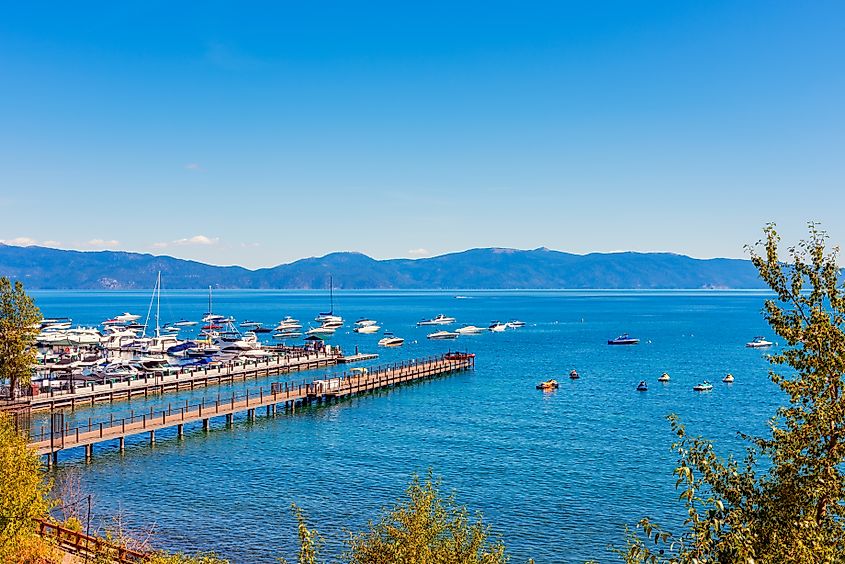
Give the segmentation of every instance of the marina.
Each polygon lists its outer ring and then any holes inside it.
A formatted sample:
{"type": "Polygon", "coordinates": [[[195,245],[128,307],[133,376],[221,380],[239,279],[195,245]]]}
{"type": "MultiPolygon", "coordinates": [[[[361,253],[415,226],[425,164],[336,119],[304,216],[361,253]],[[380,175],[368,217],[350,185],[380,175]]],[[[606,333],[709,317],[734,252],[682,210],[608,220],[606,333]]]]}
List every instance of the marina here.
{"type": "Polygon", "coordinates": [[[183,425],[201,421],[204,430],[208,430],[212,418],[222,416],[230,423],[234,414],[246,411],[248,418],[253,419],[258,408],[266,408],[267,416],[275,415],[277,406],[282,405],[285,411],[294,412],[298,406],[335,401],[351,396],[473,368],[475,364],[474,354],[451,353],[435,358],[401,363],[369,370],[357,371],[294,385],[274,383],[269,389],[259,388],[240,396],[203,402],[193,405],[187,403],[174,409],[172,405],[159,412],[132,414],[128,417],[97,422],[89,421],[87,427],[65,425],[61,414],[54,415],[50,429],[30,429],[31,445],[40,454],[48,455],[48,468],[57,463],[59,451],[82,446],[86,448],[86,460],[92,459],[93,445],[118,438],[122,452],[125,437],[142,433],[149,433],[151,443],[155,443],[155,431],[177,426],[179,438],[183,435],[183,425]]]}

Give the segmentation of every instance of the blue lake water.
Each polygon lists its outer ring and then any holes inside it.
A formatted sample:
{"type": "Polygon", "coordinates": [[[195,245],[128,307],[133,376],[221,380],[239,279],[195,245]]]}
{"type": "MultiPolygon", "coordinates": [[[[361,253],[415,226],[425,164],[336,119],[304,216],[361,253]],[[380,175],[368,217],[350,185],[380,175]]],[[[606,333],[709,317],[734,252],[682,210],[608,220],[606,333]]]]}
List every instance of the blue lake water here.
{"type": "MultiPolygon", "coordinates": [[[[231,430],[216,421],[210,434],[189,427],[184,441],[160,432],[152,449],[141,436],[127,441],[126,456],[120,456],[115,445],[96,446],[92,465],[84,465],[82,449],[60,454],[60,472],[80,471],[84,488],[95,496],[95,515],[102,517],[119,512],[136,528],[156,527],[155,546],[170,549],[212,549],[238,563],[275,562],[275,557],[295,555],[296,528],[288,506],[297,502],[328,541],[327,555],[336,553],[345,530],[358,530],[402,493],[412,473],[433,468],[461,503],[481,512],[503,538],[516,562],[532,557],[538,562],[579,562],[588,558],[609,561],[608,544],[624,545],[623,528],[647,515],[672,526],[684,518],[674,490],[672,436],[665,415],[679,413],[691,432],[712,438],[722,453],[742,448],[736,432],[761,433],[783,397],[768,379],[767,353],[743,347],[756,335],[774,336],[761,316],[764,293],[712,291],[678,292],[612,291],[460,292],[469,299],[455,299],[455,292],[342,292],[335,293],[335,309],[348,323],[331,341],[349,351],[356,347],[382,355],[370,364],[420,357],[457,348],[477,353],[476,370],[273,419],[258,418],[253,424],[239,417],[231,430]],[[416,321],[443,312],[465,323],[487,326],[491,320],[518,318],[528,323],[523,329],[461,337],[453,342],[425,340],[430,328],[416,328],[416,321]],[[377,349],[378,336],[351,333],[350,323],[366,315],[407,341],[401,349],[377,349]],[[610,347],[605,341],[627,331],[643,340],[638,346],[610,347]],[[535,390],[536,382],[553,377],[561,381],[560,389],[550,394],[535,390]],[[715,384],[712,393],[696,393],[690,388],[705,378],[715,384]],[[737,377],[732,386],[720,382],[726,371],[737,377]],[[667,385],[655,381],[664,370],[673,378],[667,385]],[[635,392],[639,380],[648,380],[649,392],[635,392]],[[575,367],[582,379],[571,382],[566,375],[575,367]]],[[[286,314],[306,322],[328,307],[325,292],[253,291],[216,291],[214,312],[275,324],[286,314]]],[[[110,292],[33,292],[45,316],[73,316],[74,323],[93,324],[125,311],[146,314],[150,293],[110,292]]],[[[260,380],[84,409],[67,416],[83,421],[200,398],[269,384],[260,380]]],[[[208,309],[205,292],[164,292],[161,319],[198,318],[208,309]]],[[[290,378],[316,377],[316,373],[302,373],[290,378]]]]}

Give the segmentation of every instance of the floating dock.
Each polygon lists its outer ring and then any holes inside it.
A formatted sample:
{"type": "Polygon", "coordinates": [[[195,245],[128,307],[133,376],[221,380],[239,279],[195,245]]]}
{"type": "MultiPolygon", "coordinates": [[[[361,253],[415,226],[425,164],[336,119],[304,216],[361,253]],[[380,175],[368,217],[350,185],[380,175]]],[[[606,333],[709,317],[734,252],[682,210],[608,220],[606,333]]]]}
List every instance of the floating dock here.
{"type": "Polygon", "coordinates": [[[246,412],[248,419],[254,420],[257,409],[264,408],[268,417],[274,416],[280,405],[286,412],[295,413],[297,407],[326,403],[378,390],[474,368],[475,358],[473,354],[449,353],[437,357],[403,362],[371,369],[361,369],[333,377],[328,377],[301,384],[273,383],[269,389],[262,389],[213,401],[207,400],[197,404],[187,404],[156,411],[151,410],[140,414],[131,413],[129,417],[99,422],[88,421],[87,425],[72,427],[65,424],[62,412],[54,413],[49,430],[42,428],[39,433],[30,436],[30,446],[41,455],[47,455],[48,468],[56,464],[58,451],[84,446],[86,461],[92,458],[94,444],[117,440],[123,452],[126,437],[147,433],[151,444],[155,444],[156,431],[176,427],[178,437],[183,437],[184,425],[201,421],[204,430],[209,430],[211,418],[226,417],[226,424],[232,424],[235,413],[246,412]]]}

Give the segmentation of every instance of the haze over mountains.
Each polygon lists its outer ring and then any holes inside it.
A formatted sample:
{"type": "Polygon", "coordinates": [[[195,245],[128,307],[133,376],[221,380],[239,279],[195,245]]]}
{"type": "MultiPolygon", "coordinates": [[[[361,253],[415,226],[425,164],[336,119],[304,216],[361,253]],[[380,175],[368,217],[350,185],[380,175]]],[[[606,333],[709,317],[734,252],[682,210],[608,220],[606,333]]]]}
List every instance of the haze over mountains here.
{"type": "Polygon", "coordinates": [[[341,289],[642,289],[763,288],[751,261],[736,259],[698,259],[670,253],[598,253],[579,255],[546,249],[524,250],[493,248],[474,249],[430,258],[376,260],[360,253],[342,252],[315,258],[308,258],[270,268],[251,270],[236,266],[216,266],[166,256],[114,251],[82,252],[33,246],[23,247],[0,244],[0,275],[22,280],[28,289],[146,289],[154,286],[157,273],[161,270],[164,287],[174,289],[194,289],[207,287],[253,289],[327,289],[329,275],[333,276],[335,287],[341,289]]]}

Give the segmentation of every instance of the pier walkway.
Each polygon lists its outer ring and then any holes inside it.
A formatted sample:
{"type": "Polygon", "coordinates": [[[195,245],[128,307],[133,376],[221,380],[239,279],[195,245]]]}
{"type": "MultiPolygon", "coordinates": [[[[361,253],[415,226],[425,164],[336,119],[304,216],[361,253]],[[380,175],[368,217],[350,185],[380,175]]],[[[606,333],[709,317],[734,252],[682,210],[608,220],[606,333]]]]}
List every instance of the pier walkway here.
{"type": "Polygon", "coordinates": [[[173,373],[151,373],[132,380],[99,384],[77,385],[73,391],[61,391],[53,390],[30,397],[27,402],[31,411],[50,410],[65,407],[75,409],[77,405],[93,405],[100,402],[110,402],[127,399],[136,396],[144,396],[204,387],[215,384],[229,383],[299,371],[309,370],[373,358],[378,355],[357,355],[345,357],[335,352],[305,352],[294,355],[282,355],[266,360],[258,359],[240,360],[217,366],[192,367],[173,373]]]}
{"type": "Polygon", "coordinates": [[[50,428],[30,436],[30,446],[42,455],[48,455],[48,468],[56,463],[58,451],[85,446],[86,461],[92,458],[94,444],[116,440],[123,452],[126,437],[145,433],[149,434],[150,444],[155,444],[156,431],[176,427],[178,437],[182,437],[185,424],[202,421],[203,430],[208,430],[212,418],[225,416],[227,424],[231,424],[236,413],[245,412],[250,420],[255,418],[257,409],[265,407],[267,416],[274,416],[279,405],[294,414],[298,406],[335,401],[347,397],[474,368],[474,354],[449,353],[437,357],[403,362],[371,369],[360,369],[341,375],[301,384],[273,383],[271,387],[212,401],[208,400],[193,405],[187,404],[158,411],[151,411],[122,418],[99,422],[89,420],[88,424],[71,428],[64,424],[62,412],[53,414],[50,428]]]}

